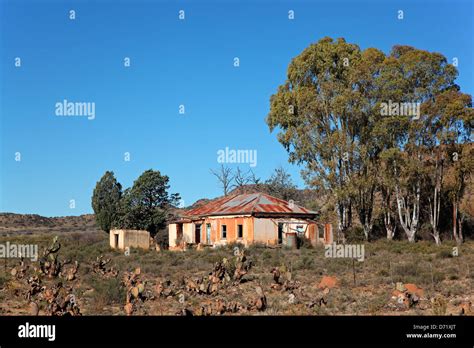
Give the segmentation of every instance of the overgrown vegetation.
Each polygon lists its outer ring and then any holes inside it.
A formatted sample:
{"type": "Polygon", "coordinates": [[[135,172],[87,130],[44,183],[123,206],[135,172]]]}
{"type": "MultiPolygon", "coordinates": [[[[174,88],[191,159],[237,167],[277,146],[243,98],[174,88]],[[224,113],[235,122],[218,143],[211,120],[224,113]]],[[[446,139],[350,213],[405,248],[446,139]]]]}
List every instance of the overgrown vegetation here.
{"type": "MultiPolygon", "coordinates": [[[[113,315],[140,314],[171,315],[191,313],[195,315],[246,314],[264,313],[278,315],[304,314],[317,315],[352,314],[370,315],[377,314],[432,314],[436,313],[459,314],[461,305],[465,306],[466,299],[473,301],[474,243],[467,240],[459,249],[459,256],[447,256],[456,243],[444,243],[440,248],[431,242],[410,243],[406,241],[391,241],[381,240],[366,244],[365,260],[361,262],[344,259],[326,258],[323,246],[299,249],[267,248],[262,245],[252,245],[242,254],[242,246],[235,244],[212,249],[190,250],[185,252],[132,250],[128,256],[107,246],[107,235],[96,231],[91,237],[62,234],[58,240],[61,244],[58,260],[79,260],[79,268],[74,278],[67,278],[68,272],[54,278],[43,277],[41,284],[52,290],[61,281],[63,287],[58,290],[58,299],[69,298],[73,293],[81,315],[113,315]],[[405,306],[392,299],[398,283],[415,284],[424,291],[423,296],[405,306]]],[[[25,259],[25,277],[17,279],[9,274],[13,267],[19,268],[17,274],[23,274],[16,260],[8,260],[0,270],[0,314],[30,314],[29,302],[25,296],[31,287],[26,282],[35,264],[25,259]]],[[[39,243],[40,249],[50,246],[52,235],[30,236],[8,236],[10,243],[39,243]]],[[[48,306],[39,301],[39,315],[48,314],[48,306]]],[[[74,265],[68,263],[66,270],[74,265]]]]}
{"type": "Polygon", "coordinates": [[[149,231],[153,237],[166,226],[167,215],[171,207],[177,205],[180,199],[179,194],[168,194],[169,178],[158,171],[154,171],[150,169],[146,171],[134,182],[133,186],[122,192],[122,188],[121,184],[117,182],[113,172],[107,171],[96,185],[92,198],[92,205],[96,218],[98,226],[104,231],[108,233],[111,228],[117,228],[140,229],[149,231]]]}

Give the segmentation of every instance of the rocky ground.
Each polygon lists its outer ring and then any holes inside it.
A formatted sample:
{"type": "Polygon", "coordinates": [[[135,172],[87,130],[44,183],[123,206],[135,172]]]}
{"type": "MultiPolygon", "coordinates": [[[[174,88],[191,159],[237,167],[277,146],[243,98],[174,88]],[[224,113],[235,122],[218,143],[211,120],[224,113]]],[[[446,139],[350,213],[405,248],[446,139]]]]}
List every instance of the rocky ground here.
{"type": "Polygon", "coordinates": [[[0,243],[38,244],[40,257],[38,261],[11,259],[0,260],[0,315],[24,315],[28,314],[51,315],[434,315],[469,315],[473,313],[474,241],[469,241],[460,247],[458,256],[453,256],[453,243],[445,242],[440,248],[430,242],[378,241],[365,244],[365,258],[362,263],[348,259],[326,258],[323,247],[293,250],[282,248],[268,248],[256,245],[246,249],[239,245],[231,245],[224,248],[185,251],[181,252],[132,250],[129,255],[108,248],[108,234],[92,229],[82,232],[54,233],[43,230],[39,233],[11,233],[0,238],[0,243]]]}

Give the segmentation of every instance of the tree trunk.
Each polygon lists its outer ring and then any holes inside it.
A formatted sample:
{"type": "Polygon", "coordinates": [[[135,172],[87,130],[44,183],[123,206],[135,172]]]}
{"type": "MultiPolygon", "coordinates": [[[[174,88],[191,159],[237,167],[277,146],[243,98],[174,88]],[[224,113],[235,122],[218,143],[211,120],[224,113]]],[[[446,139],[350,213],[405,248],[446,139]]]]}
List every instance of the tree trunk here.
{"type": "Polygon", "coordinates": [[[441,243],[438,226],[439,224],[440,207],[441,201],[441,193],[443,173],[443,161],[439,159],[439,155],[438,153],[436,162],[435,173],[435,179],[433,197],[433,203],[429,198],[430,208],[430,222],[433,231],[432,235],[437,245],[441,243]]]}
{"type": "Polygon", "coordinates": [[[396,227],[392,219],[391,208],[392,210],[392,205],[391,194],[390,190],[388,190],[382,189],[382,196],[383,194],[382,202],[384,211],[383,216],[384,226],[386,230],[387,239],[392,241],[395,234],[395,231],[396,227]]]}
{"type": "Polygon", "coordinates": [[[440,245],[441,243],[439,232],[437,229],[435,230],[433,230],[433,232],[432,236],[434,237],[436,245],[440,245]]]}
{"type": "Polygon", "coordinates": [[[392,223],[392,219],[391,218],[390,213],[386,213],[387,217],[384,219],[386,232],[388,241],[389,240],[393,240],[393,238],[395,234],[396,226],[392,223]]]}
{"type": "MultiPolygon", "coordinates": [[[[395,190],[397,203],[397,207],[400,223],[402,227],[410,242],[415,242],[415,235],[417,231],[419,218],[421,182],[419,180],[416,183],[414,188],[413,209],[412,213],[410,212],[409,199],[409,195],[405,198],[400,197],[400,188],[397,182],[395,186],[395,190]]],[[[398,175],[396,168],[395,170],[395,175],[398,175]]]]}
{"type": "Polygon", "coordinates": [[[338,224],[337,241],[345,243],[345,233],[351,225],[352,221],[352,213],[351,206],[350,202],[344,201],[336,203],[336,210],[338,217],[338,224]]]}
{"type": "Polygon", "coordinates": [[[371,224],[367,223],[365,223],[363,227],[364,232],[365,240],[368,241],[370,232],[371,232],[372,228],[371,224]]]}
{"type": "Polygon", "coordinates": [[[410,215],[410,210],[408,206],[409,205],[405,203],[405,199],[400,198],[398,186],[396,190],[397,198],[397,206],[399,215],[400,223],[402,227],[410,242],[415,242],[415,235],[417,231],[418,224],[419,210],[419,191],[417,190],[416,198],[413,204],[413,211],[410,215]]]}
{"type": "Polygon", "coordinates": [[[388,240],[393,240],[393,238],[395,234],[395,228],[393,226],[385,224],[387,225],[385,225],[387,237],[388,240]]]}
{"type": "Polygon", "coordinates": [[[453,221],[453,236],[457,243],[457,244],[461,244],[460,243],[458,232],[458,205],[457,200],[455,197],[453,200],[453,213],[452,217],[453,221]]]}

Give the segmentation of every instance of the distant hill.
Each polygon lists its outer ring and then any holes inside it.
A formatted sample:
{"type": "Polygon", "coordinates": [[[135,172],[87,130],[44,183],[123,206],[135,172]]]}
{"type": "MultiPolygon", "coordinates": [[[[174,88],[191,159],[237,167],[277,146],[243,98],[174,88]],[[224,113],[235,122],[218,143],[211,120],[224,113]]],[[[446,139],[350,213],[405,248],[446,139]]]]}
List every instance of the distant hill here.
{"type": "MultiPolygon", "coordinates": [[[[233,190],[229,192],[229,195],[240,194],[247,194],[261,192],[283,199],[288,200],[292,199],[298,205],[311,209],[317,209],[324,204],[325,200],[324,198],[317,194],[316,190],[306,189],[295,189],[290,191],[287,198],[272,191],[269,185],[265,184],[249,184],[233,190]]],[[[219,196],[211,199],[203,198],[198,200],[191,205],[185,208],[184,210],[193,209],[206,204],[212,201],[222,198],[224,196],[219,196]]],[[[181,209],[177,209],[176,211],[178,214],[181,209]]]]}
{"type": "Polygon", "coordinates": [[[93,214],[88,214],[77,216],[51,217],[46,217],[35,214],[0,213],[0,234],[19,233],[23,233],[28,234],[32,233],[51,232],[63,233],[72,232],[95,232],[99,231],[95,223],[95,218],[93,214]]]}
{"type": "MultiPolygon", "coordinates": [[[[96,226],[94,214],[87,214],[78,216],[46,217],[35,214],[0,213],[0,235],[19,234],[56,233],[87,232],[101,232],[99,228],[96,226]]],[[[312,209],[319,206],[324,200],[316,194],[314,190],[304,189],[302,190],[296,189],[291,192],[291,199],[297,204],[312,209]]],[[[280,198],[285,199],[285,197],[281,197],[270,191],[268,185],[264,184],[247,185],[235,190],[231,191],[230,194],[264,192],[280,198]]],[[[171,219],[179,215],[185,210],[196,208],[222,197],[222,196],[211,198],[203,198],[196,201],[190,206],[183,208],[174,207],[169,211],[168,218],[171,219]]]]}

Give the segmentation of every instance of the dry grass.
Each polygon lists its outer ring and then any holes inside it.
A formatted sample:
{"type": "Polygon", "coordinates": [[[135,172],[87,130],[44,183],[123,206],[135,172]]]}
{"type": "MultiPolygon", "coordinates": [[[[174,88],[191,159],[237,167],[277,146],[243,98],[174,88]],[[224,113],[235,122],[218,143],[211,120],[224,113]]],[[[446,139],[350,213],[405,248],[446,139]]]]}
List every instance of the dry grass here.
{"type": "MultiPolygon", "coordinates": [[[[460,247],[459,256],[453,258],[451,251],[455,245],[448,242],[439,247],[430,242],[420,242],[415,244],[399,241],[381,241],[365,244],[365,262],[355,262],[356,279],[354,284],[352,260],[325,258],[323,247],[294,250],[283,249],[270,249],[254,246],[247,249],[248,258],[253,261],[253,266],[244,283],[219,290],[218,295],[195,295],[184,292],[187,307],[194,308],[204,303],[218,299],[238,301],[244,303],[255,296],[255,286],[261,285],[267,297],[268,305],[266,311],[245,314],[276,315],[341,315],[434,314],[456,314],[459,303],[467,299],[474,303],[474,242],[469,241],[460,247]],[[426,298],[421,306],[403,311],[394,311],[387,306],[396,282],[413,283],[424,289],[426,298]],[[300,282],[300,287],[292,291],[274,290],[270,286],[273,282],[271,271],[273,267],[283,267],[291,271],[293,280],[300,282]],[[320,297],[322,292],[316,287],[323,275],[335,276],[339,281],[339,285],[324,296],[327,302],[326,306],[313,306],[309,309],[308,304],[320,297]]],[[[125,290],[121,284],[122,274],[140,267],[148,290],[152,290],[161,281],[169,280],[174,284],[181,284],[182,280],[207,275],[213,267],[214,263],[233,256],[233,246],[199,251],[191,250],[183,252],[132,250],[129,256],[109,248],[107,234],[98,232],[60,234],[61,249],[60,258],[80,261],[80,266],[77,279],[67,284],[74,287],[82,313],[86,315],[124,315],[125,290]],[[120,273],[118,279],[106,279],[92,272],[92,262],[100,255],[112,259],[110,265],[116,267],[120,273]]],[[[1,260],[0,269],[0,315],[27,314],[27,302],[22,296],[18,296],[18,281],[11,278],[10,269],[17,264],[18,260],[1,260]]],[[[177,295],[167,298],[157,297],[144,303],[145,313],[153,315],[173,315],[183,307],[177,295]]],[[[0,243],[38,243],[40,252],[50,241],[53,233],[0,237],[0,243]]]]}

